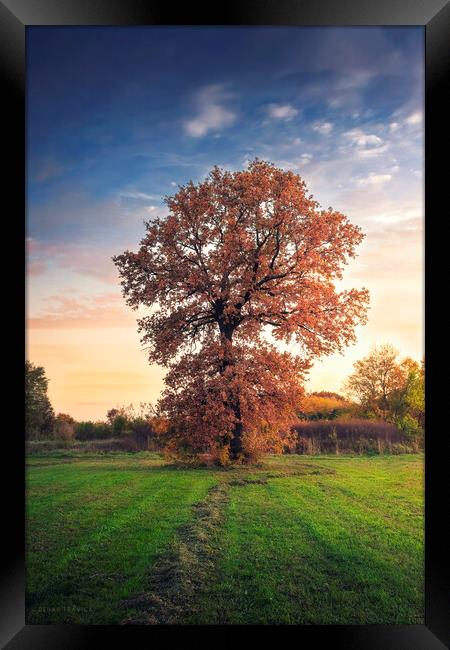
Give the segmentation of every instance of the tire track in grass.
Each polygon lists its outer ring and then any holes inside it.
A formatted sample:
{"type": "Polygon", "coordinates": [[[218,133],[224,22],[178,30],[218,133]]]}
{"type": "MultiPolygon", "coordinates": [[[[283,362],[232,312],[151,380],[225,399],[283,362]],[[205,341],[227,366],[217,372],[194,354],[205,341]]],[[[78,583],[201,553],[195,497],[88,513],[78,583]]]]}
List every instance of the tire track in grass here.
{"type": "MultiPolygon", "coordinates": [[[[90,467],[88,472],[83,458],[76,468],[65,469],[62,473],[56,472],[56,478],[60,480],[55,484],[55,473],[44,472],[49,476],[34,476],[38,472],[33,471],[27,478],[28,487],[26,501],[26,519],[27,553],[46,553],[47,557],[61,550],[61,542],[65,537],[71,546],[92,529],[96,522],[110,515],[111,511],[126,508],[131,501],[135,499],[140,487],[158,480],[158,468],[152,469],[151,473],[136,472],[128,466],[124,467],[125,471],[113,474],[109,463],[105,466],[97,462],[95,466],[96,470],[110,470],[106,477],[104,471],[92,473],[90,467]],[[30,483],[34,484],[30,490],[30,483]]],[[[102,458],[103,464],[108,462],[102,458]]]]}
{"type": "Polygon", "coordinates": [[[176,541],[170,549],[159,557],[149,572],[147,590],[128,600],[123,603],[130,611],[129,615],[123,620],[123,624],[159,624],[214,623],[208,604],[205,611],[205,605],[214,592],[214,580],[218,578],[218,564],[223,551],[223,536],[228,504],[230,500],[230,492],[234,490],[267,484],[270,479],[304,474],[335,473],[327,468],[318,468],[304,462],[284,473],[263,470],[256,473],[247,468],[231,469],[222,473],[219,483],[210,489],[206,499],[193,506],[191,519],[187,524],[178,529],[176,541]]]}
{"type": "MultiPolygon", "coordinates": [[[[401,562],[408,562],[411,558],[411,554],[422,546],[423,527],[418,531],[412,521],[409,530],[405,528],[404,521],[400,521],[394,516],[389,526],[386,522],[385,513],[376,508],[372,508],[368,499],[364,504],[340,492],[339,486],[333,485],[325,485],[321,482],[306,486],[302,493],[296,494],[295,484],[288,486],[289,492],[284,494],[285,499],[290,499],[293,504],[295,499],[302,513],[311,517],[311,521],[320,525],[327,521],[332,525],[339,521],[339,529],[341,536],[349,536],[349,531],[354,530],[352,546],[357,547],[363,544],[363,539],[367,542],[364,546],[365,552],[381,563],[385,563],[385,558],[392,555],[392,550],[398,551],[401,562]],[[310,503],[315,504],[312,510],[310,503]]],[[[422,514],[413,513],[412,517],[422,523],[422,514]]]]}
{"type": "MultiPolygon", "coordinates": [[[[75,544],[71,542],[68,551],[55,562],[51,563],[51,570],[45,574],[46,582],[33,592],[29,591],[27,595],[30,602],[41,601],[49,592],[53,594],[57,593],[58,589],[58,579],[62,582],[65,572],[71,563],[79,563],[82,556],[87,554],[92,551],[93,546],[97,545],[119,529],[124,526],[132,520],[140,509],[145,507],[149,501],[154,500],[163,487],[150,495],[140,498],[136,505],[131,509],[128,501],[123,507],[116,511],[109,522],[98,525],[94,531],[89,534],[85,535],[75,544]]],[[[129,501],[133,500],[132,496],[129,501]]]]}
{"type": "Polygon", "coordinates": [[[159,557],[149,573],[146,591],[122,603],[129,613],[121,624],[128,625],[176,624],[184,623],[191,617],[198,614],[198,598],[207,586],[221,548],[221,533],[224,521],[225,508],[229,500],[229,483],[223,481],[210,489],[206,498],[193,506],[191,519],[177,530],[177,539],[171,548],[159,557]]]}

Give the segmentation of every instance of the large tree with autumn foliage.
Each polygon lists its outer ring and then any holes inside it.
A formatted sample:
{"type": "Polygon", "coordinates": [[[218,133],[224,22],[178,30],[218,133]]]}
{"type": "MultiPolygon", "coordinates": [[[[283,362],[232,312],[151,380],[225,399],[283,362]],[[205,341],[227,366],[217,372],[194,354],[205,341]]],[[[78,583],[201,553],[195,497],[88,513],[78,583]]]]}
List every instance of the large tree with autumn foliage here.
{"type": "Polygon", "coordinates": [[[197,451],[214,450],[223,458],[241,459],[277,446],[290,429],[302,391],[302,382],[313,358],[339,351],[355,339],[355,325],[365,322],[368,299],[367,289],[336,290],[335,281],[341,279],[343,268],[363,238],[361,230],[340,213],[331,209],[323,210],[307,191],[304,181],[291,171],[284,171],[267,162],[255,160],[245,170],[232,173],[215,167],[204,182],[182,186],[174,196],[166,197],[169,215],[146,224],[146,233],[137,252],[127,251],[113,258],[120,272],[124,295],[131,308],[148,307],[149,313],[138,320],[143,343],[147,346],[149,361],[167,367],[166,386],[160,405],[170,420],[169,444],[197,451]],[[268,333],[277,341],[297,343],[298,354],[282,352],[268,341],[268,333]]]}

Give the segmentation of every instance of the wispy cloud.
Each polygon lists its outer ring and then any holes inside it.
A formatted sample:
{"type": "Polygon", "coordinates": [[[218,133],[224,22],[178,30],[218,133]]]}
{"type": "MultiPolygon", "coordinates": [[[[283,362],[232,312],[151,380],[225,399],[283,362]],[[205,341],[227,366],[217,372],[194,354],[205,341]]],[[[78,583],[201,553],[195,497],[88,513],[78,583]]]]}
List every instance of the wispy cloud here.
{"type": "Polygon", "coordinates": [[[28,265],[27,269],[29,276],[34,277],[41,276],[56,269],[64,275],[70,272],[94,278],[103,282],[116,285],[118,280],[118,273],[111,258],[117,251],[114,246],[90,246],[86,244],[79,245],[74,244],[51,243],[28,239],[27,246],[28,265]]]}
{"type": "Polygon", "coordinates": [[[237,118],[237,114],[225,105],[232,97],[223,84],[214,84],[202,89],[198,94],[196,100],[198,111],[195,117],[184,122],[184,127],[187,134],[192,137],[197,138],[207,135],[210,132],[216,132],[233,125],[237,118]]]}
{"type": "Polygon", "coordinates": [[[29,329],[97,329],[122,327],[133,325],[136,319],[124,305],[123,300],[119,292],[111,292],[92,296],[74,297],[63,294],[65,293],[50,296],[45,301],[47,308],[42,310],[35,316],[29,316],[27,325],[29,329]]]}
{"type": "Polygon", "coordinates": [[[123,192],[119,192],[119,197],[145,201],[148,200],[158,200],[159,197],[157,197],[153,195],[141,192],[131,191],[121,191],[123,192]]]}
{"type": "Polygon", "coordinates": [[[381,155],[387,152],[389,148],[389,144],[381,144],[383,145],[371,147],[358,149],[356,153],[357,157],[363,159],[373,158],[381,155]]]}
{"type": "Polygon", "coordinates": [[[286,121],[292,120],[299,112],[296,108],[289,104],[270,104],[267,108],[267,112],[270,118],[286,121]]]}
{"type": "Polygon", "coordinates": [[[406,123],[409,125],[414,125],[419,124],[422,122],[422,118],[423,116],[421,111],[417,111],[412,114],[406,119],[406,123]]]}
{"type": "Polygon", "coordinates": [[[327,135],[331,132],[333,128],[333,124],[329,122],[316,122],[312,127],[313,131],[315,131],[323,135],[327,135]]]}
{"type": "Polygon", "coordinates": [[[371,131],[364,130],[361,128],[354,128],[343,133],[343,137],[346,139],[358,158],[363,159],[373,158],[382,154],[388,150],[389,146],[382,138],[371,131]]]}

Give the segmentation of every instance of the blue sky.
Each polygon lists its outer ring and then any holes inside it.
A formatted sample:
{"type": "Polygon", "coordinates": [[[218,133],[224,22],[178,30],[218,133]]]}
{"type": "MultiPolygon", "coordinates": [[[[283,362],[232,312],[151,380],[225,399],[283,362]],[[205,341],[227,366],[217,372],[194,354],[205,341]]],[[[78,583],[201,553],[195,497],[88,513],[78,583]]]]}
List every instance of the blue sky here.
{"type": "MultiPolygon", "coordinates": [[[[28,28],[27,159],[28,302],[30,355],[48,368],[67,394],[77,385],[74,377],[99,371],[98,342],[91,357],[81,343],[82,332],[99,341],[121,336],[123,350],[137,349],[132,368],[113,370],[129,374],[126,386],[144,384],[149,370],[135,334],[134,318],[123,307],[111,255],[136,245],[143,233],[143,221],[165,213],[162,197],[175,191],[178,184],[202,179],[214,164],[230,169],[242,168],[256,155],[300,174],[319,203],[342,211],[368,233],[356,265],[349,269],[348,280],[354,286],[367,286],[374,296],[371,322],[345,364],[335,366],[341,373],[351,368],[351,361],[379,338],[391,341],[405,353],[420,357],[422,341],[422,282],[424,35],[423,28],[274,28],[246,27],[45,28],[28,28]],[[400,311],[399,294],[405,298],[400,311]],[[386,313],[393,315],[386,325],[386,313]]],[[[85,397],[73,403],[56,396],[64,408],[97,414],[107,402],[106,396],[89,405],[85,397]]],[[[338,390],[339,381],[331,359],[327,366],[319,364],[315,381],[338,390]]],[[[98,395],[105,379],[98,375],[98,395]]],[[[124,388],[118,379],[116,394],[124,388]]]]}

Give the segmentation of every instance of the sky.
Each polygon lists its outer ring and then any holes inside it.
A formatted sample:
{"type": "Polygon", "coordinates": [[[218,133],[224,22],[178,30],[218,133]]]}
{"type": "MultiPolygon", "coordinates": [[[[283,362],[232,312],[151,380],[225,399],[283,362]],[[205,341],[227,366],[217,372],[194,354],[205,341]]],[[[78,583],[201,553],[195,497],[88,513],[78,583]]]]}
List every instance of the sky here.
{"type": "Polygon", "coordinates": [[[371,299],[368,324],[357,328],[357,343],[344,352],[315,361],[306,389],[339,391],[355,360],[367,355],[373,345],[390,342],[402,355],[420,359],[424,352],[423,228],[424,224],[424,30],[420,27],[387,28],[237,27],[28,27],[27,38],[27,359],[45,368],[49,381],[49,395],[56,412],[67,412],[79,419],[102,419],[110,407],[157,400],[163,385],[164,370],[148,363],[137,332],[136,313],[125,305],[112,255],[136,249],[145,232],[144,221],[168,214],[162,197],[175,193],[179,184],[202,181],[214,165],[231,170],[243,169],[255,156],[298,173],[321,206],[339,210],[367,234],[356,259],[347,265],[342,286],[370,289],[371,299]]]}

